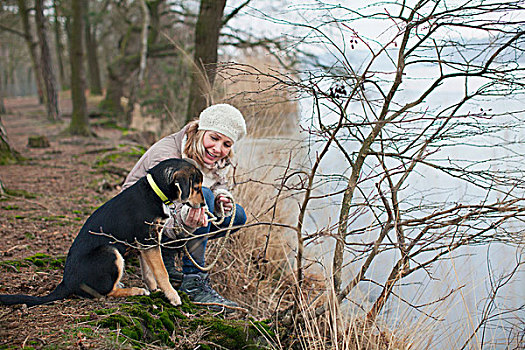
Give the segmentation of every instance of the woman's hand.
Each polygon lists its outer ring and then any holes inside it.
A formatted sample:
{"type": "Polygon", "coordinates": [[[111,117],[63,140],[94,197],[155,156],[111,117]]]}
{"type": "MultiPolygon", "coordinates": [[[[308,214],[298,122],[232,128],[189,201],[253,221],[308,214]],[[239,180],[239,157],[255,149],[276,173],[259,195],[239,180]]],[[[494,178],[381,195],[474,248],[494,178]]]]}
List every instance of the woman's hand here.
{"type": "Polygon", "coordinates": [[[233,203],[232,199],[226,196],[219,194],[216,199],[216,201],[215,205],[218,206],[222,204],[225,212],[231,212],[233,209],[233,203]]]}
{"type": "Polygon", "coordinates": [[[206,214],[205,213],[205,208],[200,208],[196,209],[194,208],[190,208],[186,217],[184,224],[189,227],[195,228],[200,227],[204,227],[208,225],[208,218],[206,214]]]}

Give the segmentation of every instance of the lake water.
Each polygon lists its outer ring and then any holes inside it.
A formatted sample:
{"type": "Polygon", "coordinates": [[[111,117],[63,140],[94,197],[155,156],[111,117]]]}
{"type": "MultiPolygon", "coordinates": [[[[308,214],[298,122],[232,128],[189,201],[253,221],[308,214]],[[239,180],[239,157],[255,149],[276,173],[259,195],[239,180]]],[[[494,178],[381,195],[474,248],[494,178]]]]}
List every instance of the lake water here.
{"type": "MultiPolygon", "coordinates": [[[[456,250],[450,255],[453,259],[439,261],[430,268],[431,276],[423,271],[416,272],[397,285],[393,292],[400,298],[392,296],[380,316],[394,329],[416,331],[413,335],[417,349],[428,343],[428,349],[459,349],[477,327],[486,310],[493,316],[488,327],[479,332],[466,348],[500,349],[506,347],[509,328],[515,331],[524,329],[525,311],[525,269],[522,265],[509,283],[499,290],[494,304],[490,304],[487,298],[493,285],[499,278],[508,274],[525,255],[524,248],[495,243],[490,245],[467,247],[456,250]],[[432,302],[450,294],[448,298],[438,303],[432,302]],[[426,305],[415,311],[411,305],[426,305]]],[[[242,168],[249,169],[256,164],[266,164],[268,169],[277,164],[268,180],[276,180],[286,165],[288,150],[295,149],[292,166],[306,167],[316,153],[316,147],[299,150],[300,145],[307,146],[309,135],[301,133],[289,138],[296,141],[287,141],[283,138],[273,139],[244,140],[238,149],[242,168]]],[[[412,194],[431,188],[434,202],[443,202],[443,208],[457,202],[470,203],[479,203],[479,196],[483,193],[471,185],[429,169],[420,169],[409,181],[412,194]]],[[[305,232],[312,233],[324,227],[329,227],[337,222],[341,195],[312,202],[305,226],[305,232]]],[[[346,303],[350,313],[361,313],[360,306],[367,310],[377,298],[381,289],[374,284],[361,282],[349,297],[360,307],[346,303]]],[[[382,254],[372,265],[367,277],[383,284],[398,256],[393,252],[382,254]]],[[[341,158],[341,153],[333,150],[328,153],[320,171],[323,174],[348,174],[348,166],[341,158]]],[[[478,148],[460,147],[447,153],[447,157],[455,157],[454,152],[459,152],[458,157],[475,159],[484,158],[495,159],[503,155],[500,148],[482,150],[484,154],[480,156],[478,148]]],[[[328,239],[307,249],[307,253],[327,266],[331,265],[334,241],[328,239]]],[[[349,281],[361,264],[355,263],[345,267],[343,281],[349,281]]],[[[316,195],[343,188],[345,182],[333,183],[318,189],[316,195]]],[[[365,226],[374,221],[370,215],[362,214],[353,223],[356,227],[365,226]]],[[[378,232],[370,232],[369,237],[359,237],[365,241],[374,240],[378,232]]],[[[288,205],[295,220],[297,204],[288,205]]],[[[524,133],[518,130],[512,136],[525,140],[524,133]]],[[[356,144],[348,142],[348,151],[355,150],[356,144]]],[[[525,154],[522,143],[515,151],[525,154]]],[[[445,101],[451,97],[445,93],[440,96],[445,101]]],[[[503,107],[494,105],[494,110],[503,107]]],[[[448,91],[453,96],[455,91],[448,91]]],[[[257,177],[256,171],[251,176],[257,177]]],[[[404,196],[411,196],[409,191],[404,196]]]]}

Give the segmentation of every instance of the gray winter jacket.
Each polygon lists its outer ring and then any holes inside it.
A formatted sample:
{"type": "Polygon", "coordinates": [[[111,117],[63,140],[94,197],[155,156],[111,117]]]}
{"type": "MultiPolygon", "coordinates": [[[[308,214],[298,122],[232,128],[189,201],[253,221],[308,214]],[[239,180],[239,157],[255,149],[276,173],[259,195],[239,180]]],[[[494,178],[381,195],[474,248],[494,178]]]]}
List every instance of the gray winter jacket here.
{"type": "MultiPolygon", "coordinates": [[[[146,175],[147,171],[163,160],[171,158],[185,158],[183,151],[184,145],[186,141],[186,131],[189,126],[186,126],[178,132],[167,136],[157,142],[149,148],[139,160],[128,175],[122,187],[123,190],[131,186],[142,177],[146,175]]],[[[232,165],[228,165],[223,168],[215,168],[211,169],[199,167],[204,175],[204,181],[203,186],[210,188],[215,193],[218,189],[227,190],[228,188],[227,174],[232,165]]]]}
{"type": "MultiPolygon", "coordinates": [[[[126,178],[122,188],[124,190],[132,185],[142,177],[146,175],[147,171],[163,160],[171,158],[185,158],[183,150],[187,138],[186,133],[188,126],[186,126],[178,132],[167,136],[158,141],[147,150],[135,165],[126,178]]],[[[228,190],[227,174],[231,167],[228,162],[228,165],[222,168],[217,167],[212,169],[201,167],[198,168],[203,172],[204,177],[203,186],[207,187],[211,189],[215,197],[219,194],[222,194],[233,198],[231,194],[228,190]]],[[[182,225],[183,219],[181,216],[181,205],[177,205],[175,211],[176,213],[175,220],[177,224],[182,225]]],[[[196,228],[191,228],[184,225],[187,231],[192,232],[196,228]]],[[[170,236],[170,232],[165,232],[170,236]]],[[[216,215],[221,213],[215,212],[216,215]]]]}

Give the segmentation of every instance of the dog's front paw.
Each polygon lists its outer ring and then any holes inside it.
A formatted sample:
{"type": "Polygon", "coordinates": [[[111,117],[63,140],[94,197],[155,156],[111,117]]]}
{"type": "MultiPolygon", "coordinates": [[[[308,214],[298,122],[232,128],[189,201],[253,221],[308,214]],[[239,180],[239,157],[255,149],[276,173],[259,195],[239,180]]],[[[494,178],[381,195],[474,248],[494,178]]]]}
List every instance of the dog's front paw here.
{"type": "Polygon", "coordinates": [[[176,291],[174,289],[173,293],[165,293],[166,296],[170,302],[173,306],[178,306],[182,304],[180,297],[176,291]]]}
{"type": "Polygon", "coordinates": [[[150,292],[152,293],[160,290],[160,289],[156,282],[154,283],[147,283],[146,281],[145,286],[145,288],[150,292]]]}
{"type": "Polygon", "coordinates": [[[150,294],[150,293],[147,289],[135,287],[132,289],[135,289],[134,294],[134,295],[141,296],[139,295],[149,296],[150,294]]]}
{"type": "Polygon", "coordinates": [[[176,300],[171,301],[170,299],[170,303],[174,306],[178,306],[182,304],[181,300],[180,299],[179,297],[177,300],[176,300]]]}

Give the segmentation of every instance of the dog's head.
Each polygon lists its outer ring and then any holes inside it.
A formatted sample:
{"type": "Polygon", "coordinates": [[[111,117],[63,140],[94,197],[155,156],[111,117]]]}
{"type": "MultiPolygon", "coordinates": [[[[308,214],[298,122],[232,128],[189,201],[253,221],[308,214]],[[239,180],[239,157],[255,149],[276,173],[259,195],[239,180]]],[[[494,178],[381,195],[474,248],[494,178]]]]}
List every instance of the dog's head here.
{"type": "Polygon", "coordinates": [[[196,166],[188,161],[174,158],[163,161],[158,164],[149,171],[152,175],[160,188],[169,200],[187,204],[193,208],[200,208],[206,205],[202,191],[203,174],[196,166]]]}
{"type": "Polygon", "coordinates": [[[202,189],[203,175],[201,171],[192,164],[185,162],[186,164],[178,170],[173,173],[173,180],[174,186],[178,187],[180,193],[178,201],[188,205],[193,208],[200,208],[206,205],[202,189]]]}

